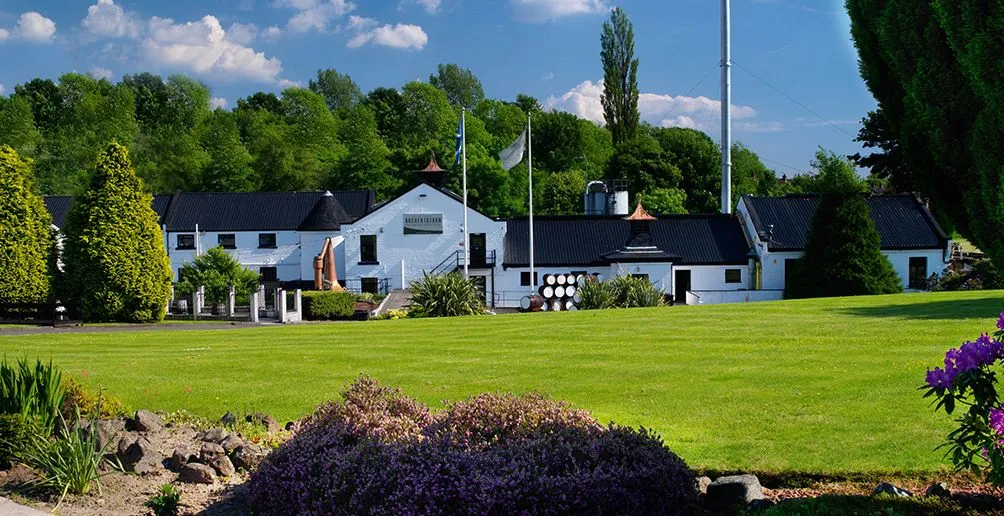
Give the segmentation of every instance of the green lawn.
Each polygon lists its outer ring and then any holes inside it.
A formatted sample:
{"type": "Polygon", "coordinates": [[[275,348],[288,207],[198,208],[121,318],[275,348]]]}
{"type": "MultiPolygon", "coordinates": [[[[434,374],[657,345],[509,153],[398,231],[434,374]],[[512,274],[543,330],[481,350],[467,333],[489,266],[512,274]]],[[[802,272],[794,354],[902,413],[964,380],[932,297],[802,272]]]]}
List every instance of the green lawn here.
{"type": "Polygon", "coordinates": [[[8,356],[50,357],[70,374],[104,386],[131,406],[163,410],[183,409],[216,418],[226,411],[266,410],[282,420],[301,416],[336,393],[358,373],[368,373],[434,406],[483,391],[542,391],[590,410],[601,419],[653,428],[692,466],[701,468],[834,473],[859,472],[932,472],[946,467],[940,452],[933,450],[950,427],[944,416],[933,412],[917,390],[927,367],[938,363],[945,349],[993,328],[996,315],[1004,306],[1004,292],[926,294],[698,307],[534,314],[440,320],[408,320],[220,330],[195,329],[32,336],[0,336],[0,350],[8,356]]]}

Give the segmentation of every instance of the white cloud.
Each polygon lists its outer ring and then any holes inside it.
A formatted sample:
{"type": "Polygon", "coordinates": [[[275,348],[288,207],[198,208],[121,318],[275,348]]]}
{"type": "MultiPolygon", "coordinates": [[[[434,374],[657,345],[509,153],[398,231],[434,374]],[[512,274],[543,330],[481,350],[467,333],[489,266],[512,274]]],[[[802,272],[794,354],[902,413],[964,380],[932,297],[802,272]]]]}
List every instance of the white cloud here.
{"type": "Polygon", "coordinates": [[[515,18],[521,21],[534,23],[547,21],[567,16],[583,14],[594,14],[607,12],[610,8],[605,0],[509,0],[515,18]]]}
{"type": "Polygon", "coordinates": [[[421,50],[428,43],[428,36],[420,26],[408,24],[385,25],[379,26],[379,22],[375,19],[356,16],[351,16],[348,25],[348,29],[356,33],[347,43],[348,48],[358,48],[368,44],[387,46],[392,48],[421,50]]]}
{"type": "Polygon", "coordinates": [[[20,16],[16,26],[11,29],[0,28],[0,41],[11,39],[21,39],[34,42],[51,42],[56,31],[56,25],[54,21],[44,16],[37,12],[32,11],[23,13],[20,16]]]}
{"type": "Polygon", "coordinates": [[[299,11],[287,21],[287,29],[295,33],[301,33],[313,30],[320,31],[327,30],[331,21],[355,10],[357,5],[348,0],[276,0],[273,6],[292,8],[299,11]]]}
{"type": "Polygon", "coordinates": [[[110,80],[113,74],[111,70],[106,68],[100,67],[93,67],[88,73],[88,75],[95,79],[101,79],[110,80]]]}
{"type": "Polygon", "coordinates": [[[545,74],[544,74],[541,79],[543,81],[548,81],[552,80],[555,76],[555,72],[549,72],[545,74]]]}
{"type": "Polygon", "coordinates": [[[441,0],[401,0],[398,6],[398,10],[404,10],[409,4],[413,4],[422,6],[428,14],[433,15],[439,12],[441,5],[441,0]]]}
{"type": "Polygon", "coordinates": [[[6,92],[5,86],[2,84],[0,84],[0,95],[4,95],[6,92]]]}
{"type": "Polygon", "coordinates": [[[226,39],[239,45],[247,45],[254,41],[258,33],[258,29],[256,25],[252,23],[244,24],[234,22],[230,26],[226,32],[226,39]]]}
{"type": "Polygon", "coordinates": [[[210,97],[210,108],[214,110],[218,108],[226,108],[228,102],[226,98],[220,97],[210,97]]]}
{"type": "MultiPolygon", "coordinates": [[[[720,116],[721,102],[704,96],[693,97],[646,93],[640,93],[638,106],[641,119],[662,127],[685,127],[714,133],[720,126],[720,116]]],[[[544,103],[545,108],[566,111],[599,124],[604,124],[604,119],[601,98],[603,87],[602,80],[594,82],[586,80],[560,96],[550,96],[544,103]]],[[[784,126],[777,122],[758,123],[748,120],[757,116],[758,112],[750,106],[731,105],[731,114],[735,122],[734,127],[737,131],[752,132],[765,132],[784,131],[784,126]]]]}
{"type": "Polygon", "coordinates": [[[99,0],[96,4],[89,6],[87,16],[82,20],[81,25],[86,31],[96,36],[113,37],[127,37],[134,38],[138,37],[142,29],[142,23],[134,13],[126,12],[122,7],[115,4],[113,0],[99,0]]]}
{"type": "Polygon", "coordinates": [[[152,17],[148,25],[148,34],[142,45],[143,54],[151,62],[169,67],[185,69],[198,73],[230,78],[240,78],[269,83],[280,83],[279,75],[283,69],[280,59],[273,57],[269,58],[263,53],[232,41],[215,16],[205,16],[201,20],[179,24],[168,18],[152,17]]]}
{"type": "Polygon", "coordinates": [[[280,28],[273,25],[265,29],[263,33],[263,39],[268,41],[272,41],[277,39],[281,36],[282,32],[280,28]]]}

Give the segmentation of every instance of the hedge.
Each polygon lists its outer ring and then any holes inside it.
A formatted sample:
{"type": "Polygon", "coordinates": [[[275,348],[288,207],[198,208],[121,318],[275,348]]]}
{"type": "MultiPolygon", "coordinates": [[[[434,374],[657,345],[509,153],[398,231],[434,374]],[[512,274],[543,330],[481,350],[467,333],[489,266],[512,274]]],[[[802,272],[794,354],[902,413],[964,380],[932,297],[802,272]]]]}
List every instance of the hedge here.
{"type": "Polygon", "coordinates": [[[302,293],[303,311],[304,318],[308,320],[322,320],[345,319],[352,317],[355,311],[356,295],[349,292],[315,291],[307,291],[302,293]]]}
{"type": "Polygon", "coordinates": [[[22,160],[13,149],[5,145],[0,147],[0,251],[0,297],[30,300],[44,299],[49,296],[53,261],[54,237],[51,227],[51,218],[41,198],[34,193],[30,160],[22,160]]]}
{"type": "Polygon", "coordinates": [[[133,169],[125,147],[112,143],[99,155],[89,189],[82,195],[75,198],[67,218],[64,251],[65,276],[68,292],[82,304],[85,321],[156,322],[163,318],[170,291],[172,275],[157,215],[151,207],[152,199],[133,169]]]}

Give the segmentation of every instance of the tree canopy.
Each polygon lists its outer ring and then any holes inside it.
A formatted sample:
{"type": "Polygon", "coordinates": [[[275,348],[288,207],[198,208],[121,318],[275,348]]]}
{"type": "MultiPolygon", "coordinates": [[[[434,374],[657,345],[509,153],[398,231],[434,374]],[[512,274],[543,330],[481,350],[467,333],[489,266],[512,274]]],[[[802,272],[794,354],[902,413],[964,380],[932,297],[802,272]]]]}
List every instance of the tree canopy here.
{"type": "Polygon", "coordinates": [[[639,122],[638,99],[639,93],[637,81],[638,59],[634,57],[634,48],[633,27],[626,14],[619,6],[611,11],[610,21],[603,25],[601,37],[601,59],[604,72],[603,93],[601,97],[606,124],[612,135],[614,144],[618,145],[633,138],[636,134],[639,122]]]}

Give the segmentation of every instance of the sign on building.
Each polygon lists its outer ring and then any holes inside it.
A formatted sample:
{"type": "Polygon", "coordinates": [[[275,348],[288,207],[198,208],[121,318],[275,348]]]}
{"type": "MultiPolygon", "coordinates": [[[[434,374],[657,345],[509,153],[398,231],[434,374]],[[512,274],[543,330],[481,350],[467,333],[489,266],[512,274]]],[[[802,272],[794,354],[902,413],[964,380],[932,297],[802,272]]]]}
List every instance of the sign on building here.
{"type": "Polygon", "coordinates": [[[404,214],[404,234],[443,234],[443,218],[442,213],[420,213],[416,214],[404,214]]]}

